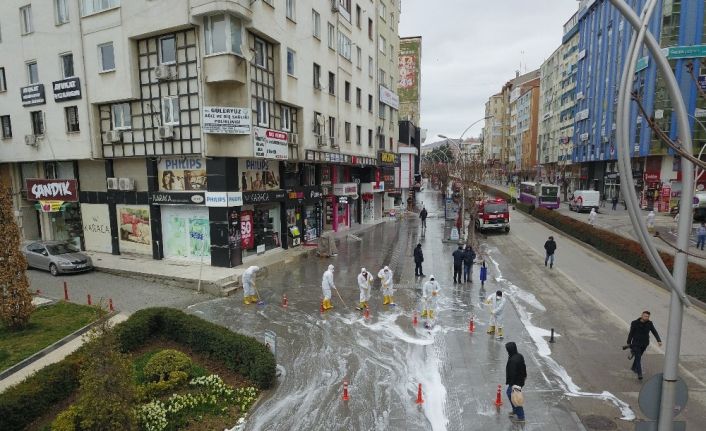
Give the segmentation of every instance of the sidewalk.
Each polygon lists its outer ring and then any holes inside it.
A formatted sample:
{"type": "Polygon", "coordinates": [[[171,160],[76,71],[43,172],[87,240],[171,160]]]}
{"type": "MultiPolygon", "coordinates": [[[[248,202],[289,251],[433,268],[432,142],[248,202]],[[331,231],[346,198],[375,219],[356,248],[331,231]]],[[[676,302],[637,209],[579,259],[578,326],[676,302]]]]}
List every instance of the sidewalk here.
{"type": "MultiPolygon", "coordinates": [[[[248,267],[253,265],[268,269],[292,262],[299,258],[316,255],[317,247],[307,246],[302,246],[286,250],[282,249],[262,255],[245,258],[242,265],[234,268],[224,268],[211,266],[207,263],[171,260],[154,260],[148,256],[131,254],[113,255],[108,253],[86,252],[92,259],[96,270],[102,272],[178,287],[194,290],[198,290],[200,278],[202,291],[217,296],[227,296],[241,286],[241,276],[248,267]]],[[[356,224],[350,229],[333,233],[333,237],[339,241],[346,238],[349,234],[354,235],[391,219],[383,218],[372,223],[360,225],[356,224]]]]}

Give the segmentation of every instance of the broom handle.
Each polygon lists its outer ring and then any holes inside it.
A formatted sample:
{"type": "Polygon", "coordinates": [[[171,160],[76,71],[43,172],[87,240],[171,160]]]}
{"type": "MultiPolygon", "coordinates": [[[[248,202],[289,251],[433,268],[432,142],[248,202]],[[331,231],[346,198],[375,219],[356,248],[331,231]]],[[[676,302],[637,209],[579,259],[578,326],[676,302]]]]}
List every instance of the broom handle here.
{"type": "Polygon", "coordinates": [[[337,288],[334,285],[333,289],[336,291],[337,295],[341,301],[344,306],[344,307],[348,308],[346,304],[343,300],[337,288]]]}

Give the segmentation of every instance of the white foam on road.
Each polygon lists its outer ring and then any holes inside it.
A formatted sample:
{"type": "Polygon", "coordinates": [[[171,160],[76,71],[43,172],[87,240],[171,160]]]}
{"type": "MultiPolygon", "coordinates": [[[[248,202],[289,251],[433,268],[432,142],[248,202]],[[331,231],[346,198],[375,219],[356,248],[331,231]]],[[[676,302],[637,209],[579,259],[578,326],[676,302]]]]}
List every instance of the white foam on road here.
{"type": "Polygon", "coordinates": [[[499,263],[489,255],[488,257],[494,265],[497,273],[496,281],[505,285],[510,293],[509,298],[517,311],[524,326],[528,332],[545,364],[558,379],[566,395],[573,397],[583,397],[599,399],[605,401],[611,402],[620,410],[623,420],[631,421],[635,419],[635,414],[629,405],[608,391],[604,391],[600,393],[583,392],[575,383],[564,367],[551,357],[551,349],[548,342],[545,338],[548,330],[534,326],[531,321],[531,315],[521,303],[516,298],[526,299],[528,293],[509,281],[503,278],[499,263]]]}

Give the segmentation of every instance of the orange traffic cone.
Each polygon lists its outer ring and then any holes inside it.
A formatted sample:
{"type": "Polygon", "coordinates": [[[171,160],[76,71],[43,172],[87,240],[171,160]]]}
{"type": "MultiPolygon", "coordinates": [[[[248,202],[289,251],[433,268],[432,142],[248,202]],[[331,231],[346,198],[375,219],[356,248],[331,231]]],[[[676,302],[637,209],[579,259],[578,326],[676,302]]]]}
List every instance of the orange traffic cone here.
{"type": "Polygon", "coordinates": [[[416,404],[423,404],[422,391],[422,386],[421,382],[418,386],[418,392],[416,402],[416,404]]]}
{"type": "Polygon", "coordinates": [[[343,401],[347,401],[349,400],[348,387],[348,383],[349,382],[345,381],[343,383],[343,401]]]}
{"type": "Polygon", "coordinates": [[[320,313],[324,313],[326,311],[324,307],[324,300],[325,299],[321,298],[320,303],[320,313]]]}
{"type": "Polygon", "coordinates": [[[368,308],[366,307],[364,310],[364,317],[365,319],[369,319],[370,317],[370,312],[368,308]]]}
{"type": "Polygon", "coordinates": [[[285,293],[283,296],[282,302],[282,306],[283,308],[287,308],[288,306],[288,299],[285,293]]]}
{"type": "Polygon", "coordinates": [[[475,327],[474,322],[474,318],[472,315],[469,324],[469,331],[470,333],[474,333],[475,327]]]}
{"type": "Polygon", "coordinates": [[[109,298],[109,311],[114,311],[114,308],[112,298],[109,298]]]}
{"type": "Polygon", "coordinates": [[[497,393],[495,403],[496,406],[498,407],[502,406],[503,402],[502,401],[501,390],[502,392],[502,386],[500,385],[498,385],[497,393]]]}
{"type": "Polygon", "coordinates": [[[414,311],[413,316],[413,326],[416,326],[418,322],[417,314],[416,311],[414,311]]]}

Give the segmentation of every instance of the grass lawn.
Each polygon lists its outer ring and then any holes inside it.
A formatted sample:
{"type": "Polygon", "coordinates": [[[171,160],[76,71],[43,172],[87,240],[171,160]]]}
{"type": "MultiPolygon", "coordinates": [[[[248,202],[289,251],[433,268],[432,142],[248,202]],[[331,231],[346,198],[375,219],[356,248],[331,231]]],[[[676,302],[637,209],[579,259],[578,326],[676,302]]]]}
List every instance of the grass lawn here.
{"type": "Polygon", "coordinates": [[[18,331],[10,331],[4,325],[0,324],[0,371],[13,365],[86,325],[96,319],[98,315],[97,310],[91,307],[61,301],[55,304],[37,308],[30,318],[30,323],[25,329],[18,331]]]}

